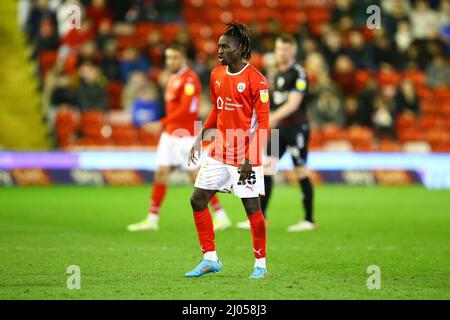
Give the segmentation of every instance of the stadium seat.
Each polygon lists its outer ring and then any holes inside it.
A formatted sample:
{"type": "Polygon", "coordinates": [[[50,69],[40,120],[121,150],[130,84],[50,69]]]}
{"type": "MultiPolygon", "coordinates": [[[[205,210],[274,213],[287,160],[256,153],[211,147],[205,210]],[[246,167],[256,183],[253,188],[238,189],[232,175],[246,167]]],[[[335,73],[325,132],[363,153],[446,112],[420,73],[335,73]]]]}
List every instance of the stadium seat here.
{"type": "Polygon", "coordinates": [[[84,112],[81,116],[81,131],[83,135],[92,138],[102,138],[102,130],[105,123],[105,117],[102,111],[93,110],[84,112]]]}
{"type": "Polygon", "coordinates": [[[426,77],[425,73],[419,70],[410,70],[405,72],[404,71],[403,77],[412,81],[416,87],[422,86],[425,85],[426,81],[426,77]]]}
{"type": "Polygon", "coordinates": [[[148,35],[153,31],[158,29],[158,24],[150,22],[141,22],[136,25],[136,36],[139,38],[143,39],[147,39],[148,35]]]}
{"type": "Polygon", "coordinates": [[[143,44],[138,41],[138,39],[139,37],[135,35],[121,35],[117,37],[117,42],[118,48],[119,50],[123,50],[130,47],[139,47],[140,44],[143,44]]]}
{"type": "Polygon", "coordinates": [[[322,129],[322,137],[324,141],[342,140],[346,140],[346,132],[342,129],[336,126],[330,125],[326,126],[322,129]]]}
{"type": "Polygon", "coordinates": [[[138,129],[131,125],[113,125],[111,129],[112,129],[112,133],[111,137],[115,144],[119,146],[124,146],[139,145],[139,138],[138,129]]]}
{"type": "Polygon", "coordinates": [[[360,92],[364,89],[365,86],[372,76],[372,74],[369,70],[361,69],[362,70],[357,70],[355,73],[355,77],[357,88],[358,88],[357,91],[360,92]]]}
{"type": "Polygon", "coordinates": [[[416,118],[405,114],[402,114],[398,116],[396,120],[396,127],[397,131],[405,130],[406,129],[410,128],[417,127],[417,120],[416,118]]]}
{"type": "Polygon", "coordinates": [[[424,133],[416,128],[406,128],[406,129],[398,131],[398,134],[397,132],[400,141],[402,142],[419,141],[423,141],[424,139],[424,133]]]}
{"type": "Polygon", "coordinates": [[[400,152],[402,149],[402,144],[398,142],[390,140],[382,140],[378,143],[378,147],[377,150],[381,152],[400,152]]]}
{"type": "Polygon", "coordinates": [[[205,2],[205,0],[183,0],[183,4],[187,7],[195,7],[199,8],[204,6],[205,2]]]}
{"type": "Polygon", "coordinates": [[[108,94],[109,102],[109,107],[112,109],[122,109],[121,101],[121,97],[123,86],[121,82],[110,81],[107,85],[106,88],[108,94]]]}
{"type": "Polygon", "coordinates": [[[373,138],[373,133],[369,128],[363,127],[353,127],[347,130],[347,138],[352,145],[354,151],[371,151],[373,148],[372,144],[373,138]]]}
{"type": "Polygon", "coordinates": [[[232,13],[235,20],[236,19],[241,23],[248,24],[253,21],[256,20],[257,16],[255,10],[246,8],[242,8],[238,9],[232,9],[232,13]]]}
{"type": "Polygon", "coordinates": [[[158,144],[160,136],[159,134],[152,134],[148,132],[141,128],[140,128],[138,132],[139,136],[139,140],[141,145],[148,147],[156,147],[158,144]]]}
{"type": "Polygon", "coordinates": [[[423,100],[420,104],[420,108],[421,112],[425,114],[438,113],[439,111],[439,107],[437,103],[432,99],[425,99],[427,100],[423,100]]]}
{"type": "Polygon", "coordinates": [[[433,146],[435,144],[445,144],[450,143],[450,132],[449,132],[444,128],[437,128],[429,130],[425,133],[426,140],[429,144],[433,146]]]}
{"type": "Polygon", "coordinates": [[[401,80],[401,75],[398,73],[394,71],[382,71],[377,74],[377,79],[378,83],[382,86],[392,85],[397,87],[401,80]]]}
{"type": "Polygon", "coordinates": [[[419,122],[420,128],[424,130],[428,130],[440,127],[442,127],[445,125],[444,120],[443,118],[437,115],[424,115],[419,118],[419,122]]]}
{"type": "Polygon", "coordinates": [[[163,41],[166,45],[169,45],[174,41],[176,36],[181,28],[181,25],[177,23],[167,23],[162,25],[161,29],[160,29],[163,41]]]}

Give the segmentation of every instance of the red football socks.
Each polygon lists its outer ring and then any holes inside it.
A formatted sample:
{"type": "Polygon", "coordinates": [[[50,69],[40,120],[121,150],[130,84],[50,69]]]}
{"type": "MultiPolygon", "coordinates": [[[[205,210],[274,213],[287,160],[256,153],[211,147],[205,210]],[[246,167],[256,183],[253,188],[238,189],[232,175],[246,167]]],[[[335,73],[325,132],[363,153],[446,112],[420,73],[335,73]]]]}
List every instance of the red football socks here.
{"type": "Polygon", "coordinates": [[[194,218],[201,247],[202,252],[205,253],[211,251],[215,251],[215,237],[212,218],[210,212],[208,208],[200,211],[194,212],[194,218]]]}
{"type": "Polygon", "coordinates": [[[256,213],[247,216],[250,222],[251,231],[253,243],[253,247],[255,258],[259,259],[266,257],[266,222],[263,214],[260,208],[256,213]]]}
{"type": "Polygon", "coordinates": [[[215,195],[213,195],[210,200],[210,202],[213,207],[215,212],[220,211],[222,208],[219,201],[217,196],[215,195]]]}
{"type": "Polygon", "coordinates": [[[151,197],[151,204],[150,213],[154,214],[158,214],[160,209],[161,204],[165,197],[167,189],[167,185],[165,184],[155,183],[153,186],[151,197]]]}

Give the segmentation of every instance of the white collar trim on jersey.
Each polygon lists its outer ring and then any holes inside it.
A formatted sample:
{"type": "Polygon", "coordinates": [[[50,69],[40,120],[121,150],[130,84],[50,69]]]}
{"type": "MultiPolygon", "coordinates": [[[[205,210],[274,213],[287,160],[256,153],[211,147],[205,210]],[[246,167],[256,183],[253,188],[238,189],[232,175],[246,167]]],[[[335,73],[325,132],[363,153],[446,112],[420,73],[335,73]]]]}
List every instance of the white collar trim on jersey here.
{"type": "Polygon", "coordinates": [[[185,72],[189,70],[189,67],[187,66],[185,66],[176,73],[175,74],[176,76],[180,76],[185,73],[185,72]]]}
{"type": "Polygon", "coordinates": [[[226,69],[226,73],[229,75],[233,75],[232,76],[241,74],[249,65],[249,64],[248,62],[244,68],[243,68],[238,72],[237,73],[233,73],[229,72],[228,67],[227,65],[226,69]]]}

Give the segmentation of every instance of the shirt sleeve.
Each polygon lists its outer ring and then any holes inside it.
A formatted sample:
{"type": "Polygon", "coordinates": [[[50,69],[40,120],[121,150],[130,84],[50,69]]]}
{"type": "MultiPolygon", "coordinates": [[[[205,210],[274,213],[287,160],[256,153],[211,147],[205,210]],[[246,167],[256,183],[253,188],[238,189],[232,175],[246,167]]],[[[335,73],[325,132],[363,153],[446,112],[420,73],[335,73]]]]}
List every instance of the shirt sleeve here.
{"type": "Polygon", "coordinates": [[[180,120],[184,118],[186,114],[191,113],[197,113],[198,111],[199,98],[200,94],[199,86],[195,82],[194,78],[188,78],[185,82],[182,90],[180,94],[181,94],[179,107],[174,111],[162,119],[160,120],[163,125],[167,125],[169,123],[180,120]]]}
{"type": "Polygon", "coordinates": [[[269,92],[267,80],[263,77],[261,77],[256,79],[252,86],[253,102],[257,123],[257,129],[255,133],[251,137],[249,143],[249,147],[246,152],[246,159],[249,159],[253,163],[257,162],[261,153],[262,147],[266,145],[267,139],[269,132],[269,121],[270,105],[269,92]],[[255,153],[254,151],[258,151],[255,153]]]}
{"type": "Polygon", "coordinates": [[[295,71],[296,72],[292,72],[287,80],[286,88],[290,91],[298,92],[302,94],[306,92],[308,85],[307,75],[305,70],[302,67],[298,66],[294,69],[295,71]]]}

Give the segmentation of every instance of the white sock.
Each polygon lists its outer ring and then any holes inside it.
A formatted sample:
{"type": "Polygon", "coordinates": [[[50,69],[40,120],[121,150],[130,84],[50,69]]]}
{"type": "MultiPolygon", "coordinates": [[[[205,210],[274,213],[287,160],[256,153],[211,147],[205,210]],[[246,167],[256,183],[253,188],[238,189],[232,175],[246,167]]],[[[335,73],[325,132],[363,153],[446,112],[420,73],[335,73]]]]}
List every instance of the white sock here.
{"type": "Polygon", "coordinates": [[[266,268],[266,259],[264,258],[260,258],[258,259],[259,258],[255,259],[255,262],[254,267],[257,267],[266,268]]]}
{"type": "Polygon", "coordinates": [[[159,220],[159,216],[158,214],[150,213],[149,212],[148,219],[151,222],[156,222],[156,224],[159,220]]]}
{"type": "Polygon", "coordinates": [[[216,251],[211,251],[204,253],[204,260],[215,261],[219,260],[218,259],[218,257],[216,251]]]}
{"type": "Polygon", "coordinates": [[[228,217],[226,213],[223,209],[221,209],[215,212],[215,216],[220,219],[227,219],[228,217]]]}

